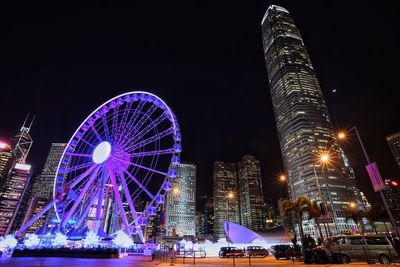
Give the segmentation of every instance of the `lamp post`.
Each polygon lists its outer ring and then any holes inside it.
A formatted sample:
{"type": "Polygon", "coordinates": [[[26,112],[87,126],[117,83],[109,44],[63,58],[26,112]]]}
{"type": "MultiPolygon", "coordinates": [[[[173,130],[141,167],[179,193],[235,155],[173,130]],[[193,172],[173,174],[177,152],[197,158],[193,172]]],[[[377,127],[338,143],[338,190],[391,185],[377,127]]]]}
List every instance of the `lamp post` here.
{"type": "MultiPolygon", "coordinates": [[[[328,200],[330,203],[332,210],[333,220],[333,224],[335,227],[337,234],[339,231],[336,222],[336,216],[335,212],[333,208],[333,202],[330,194],[329,185],[326,178],[325,173],[325,166],[327,166],[331,161],[331,156],[329,152],[328,151],[324,151],[320,153],[319,158],[320,156],[320,161],[322,173],[323,178],[325,182],[328,195],[328,200]]],[[[329,233],[332,235],[330,228],[329,223],[327,223],[329,233]]],[[[321,202],[322,201],[325,205],[327,200],[326,201],[324,198],[321,198],[321,202]]],[[[320,187],[319,182],[317,177],[316,177],[317,181],[317,186],[320,187]]],[[[319,191],[320,197],[323,197],[323,196],[321,192],[319,188],[319,191]]],[[[315,168],[314,167],[314,171],[315,177],[316,175],[315,168]]]]}
{"type": "MultiPolygon", "coordinates": [[[[360,145],[362,149],[366,160],[369,166],[372,163],[366,150],[358,130],[356,126],[355,126],[351,128],[346,132],[342,131],[338,133],[338,139],[341,140],[345,140],[347,136],[347,133],[353,130],[355,131],[360,145]]],[[[399,234],[396,223],[390,209],[385,197],[382,191],[382,189],[378,190],[390,220],[395,230],[397,235],[399,236],[399,234]]]]}

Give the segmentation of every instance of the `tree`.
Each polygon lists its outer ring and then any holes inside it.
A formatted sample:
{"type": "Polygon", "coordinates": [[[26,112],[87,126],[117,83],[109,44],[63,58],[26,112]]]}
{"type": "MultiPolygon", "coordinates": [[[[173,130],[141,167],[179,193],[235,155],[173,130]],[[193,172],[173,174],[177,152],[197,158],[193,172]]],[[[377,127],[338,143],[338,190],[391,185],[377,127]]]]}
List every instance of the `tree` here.
{"type": "Polygon", "coordinates": [[[290,213],[292,212],[295,214],[297,222],[299,226],[299,227],[300,236],[303,243],[304,238],[304,233],[302,223],[302,217],[304,212],[308,211],[310,206],[310,202],[307,196],[302,195],[294,201],[290,200],[285,200],[281,201],[280,210],[281,214],[285,215],[290,213]]]}
{"type": "Polygon", "coordinates": [[[321,227],[318,221],[318,218],[320,218],[322,214],[322,212],[317,202],[317,201],[313,200],[307,211],[308,213],[309,219],[314,219],[315,222],[319,231],[320,236],[321,240],[323,240],[323,236],[322,232],[321,227]]]}
{"type": "Polygon", "coordinates": [[[16,238],[12,235],[8,235],[4,237],[0,237],[0,252],[4,252],[9,250],[15,248],[18,242],[16,238]]]}
{"type": "Polygon", "coordinates": [[[358,205],[352,205],[353,203],[349,205],[348,205],[344,211],[346,222],[351,219],[361,230],[361,234],[365,234],[365,227],[363,223],[362,218],[366,217],[365,212],[359,209],[358,205]]]}
{"type": "Polygon", "coordinates": [[[116,237],[113,239],[113,243],[119,248],[123,247],[124,248],[128,248],[133,246],[133,242],[129,235],[124,232],[125,231],[120,230],[116,232],[116,237]]]}

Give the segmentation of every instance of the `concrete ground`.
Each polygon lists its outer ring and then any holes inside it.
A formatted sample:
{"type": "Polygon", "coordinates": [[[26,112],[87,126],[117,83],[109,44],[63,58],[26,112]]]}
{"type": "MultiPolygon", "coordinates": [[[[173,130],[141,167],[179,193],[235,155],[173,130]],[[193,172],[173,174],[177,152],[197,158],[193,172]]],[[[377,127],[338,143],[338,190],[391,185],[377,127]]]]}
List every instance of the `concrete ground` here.
{"type": "MultiPolygon", "coordinates": [[[[0,260],[0,267],[106,267],[110,266],[117,267],[164,267],[171,266],[170,262],[166,263],[151,262],[148,257],[145,258],[141,256],[129,256],[121,259],[95,259],[73,258],[31,258],[27,257],[11,258],[0,260]]],[[[182,258],[178,258],[174,266],[179,267],[194,267],[233,266],[250,266],[248,258],[236,259],[234,263],[232,259],[224,259],[214,258],[196,259],[195,264],[192,258],[185,258],[185,265],[182,258]]],[[[339,264],[307,265],[302,262],[293,262],[289,260],[277,260],[273,257],[270,256],[266,258],[251,258],[251,266],[264,266],[291,267],[295,265],[308,266],[316,266],[343,267],[343,264],[339,264]]],[[[366,267],[367,263],[352,263],[348,265],[354,267],[361,266],[366,267]]]]}

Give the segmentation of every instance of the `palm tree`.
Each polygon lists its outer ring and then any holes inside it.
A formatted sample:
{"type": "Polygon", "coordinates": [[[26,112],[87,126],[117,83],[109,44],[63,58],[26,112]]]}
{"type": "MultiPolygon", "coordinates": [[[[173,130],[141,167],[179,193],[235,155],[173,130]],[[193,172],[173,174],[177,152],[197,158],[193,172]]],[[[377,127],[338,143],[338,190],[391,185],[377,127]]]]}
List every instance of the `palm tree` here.
{"type": "Polygon", "coordinates": [[[304,196],[298,196],[300,197],[295,200],[284,200],[280,202],[280,211],[283,216],[292,212],[295,213],[297,222],[299,226],[299,230],[302,242],[303,242],[304,238],[304,233],[302,225],[302,217],[304,212],[308,211],[310,204],[308,197],[303,195],[304,196]]]}
{"type": "Polygon", "coordinates": [[[350,203],[346,208],[344,212],[344,213],[346,221],[347,223],[350,218],[354,223],[358,224],[357,225],[361,230],[362,234],[366,233],[365,232],[365,228],[362,219],[364,217],[366,217],[365,212],[359,209],[358,205],[357,205],[354,203],[350,203]]]}
{"type": "Polygon", "coordinates": [[[323,236],[320,224],[318,221],[318,218],[320,218],[322,214],[322,212],[317,202],[317,201],[313,200],[307,211],[308,213],[309,219],[314,219],[315,222],[318,228],[321,240],[323,240],[323,236]]]}

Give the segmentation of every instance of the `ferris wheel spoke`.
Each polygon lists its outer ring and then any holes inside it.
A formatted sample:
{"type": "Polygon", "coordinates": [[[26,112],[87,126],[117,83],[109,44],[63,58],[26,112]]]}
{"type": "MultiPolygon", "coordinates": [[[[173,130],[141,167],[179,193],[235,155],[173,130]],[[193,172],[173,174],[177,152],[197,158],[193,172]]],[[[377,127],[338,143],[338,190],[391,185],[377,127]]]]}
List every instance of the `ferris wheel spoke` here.
{"type": "Polygon", "coordinates": [[[74,157],[91,157],[94,156],[90,154],[76,153],[71,153],[67,152],[66,155],[74,157]]]}
{"type": "Polygon", "coordinates": [[[135,164],[135,163],[120,159],[116,157],[113,158],[116,159],[116,160],[126,164],[130,165],[143,169],[156,173],[160,174],[164,176],[168,175],[167,174],[163,172],[150,168],[137,164],[135,164]]]}
{"type": "Polygon", "coordinates": [[[126,151],[133,151],[137,149],[145,146],[153,142],[161,139],[164,137],[174,133],[174,129],[172,128],[170,128],[153,136],[140,142],[135,144],[131,146],[126,148],[126,151]]]}
{"type": "Polygon", "coordinates": [[[105,115],[101,116],[103,124],[104,132],[106,136],[106,139],[109,140],[110,140],[110,134],[107,121],[105,117],[105,115]]]}
{"type": "Polygon", "coordinates": [[[123,139],[125,136],[127,131],[130,127],[131,126],[126,127],[126,125],[133,125],[135,123],[138,116],[141,112],[144,106],[145,106],[145,102],[143,101],[141,101],[138,105],[133,114],[129,120],[127,124],[122,128],[117,137],[118,139],[116,143],[120,143],[121,139],[123,139]]]}
{"type": "MultiPolygon", "coordinates": [[[[92,166],[79,176],[70,183],[70,188],[73,188],[79,183],[93,171],[96,167],[97,166],[93,164],[92,166]]],[[[98,169],[95,171],[97,174],[98,169]]]]}
{"type": "Polygon", "coordinates": [[[149,192],[145,186],[143,186],[143,184],[138,181],[135,177],[128,172],[126,171],[123,172],[126,173],[140,188],[152,199],[154,199],[154,195],[149,192]]]}
{"type": "Polygon", "coordinates": [[[97,138],[100,143],[101,141],[102,143],[103,139],[100,135],[96,129],[93,125],[90,125],[91,128],[93,132],[97,138]]]}
{"type": "Polygon", "coordinates": [[[118,117],[119,111],[119,107],[118,105],[114,108],[113,113],[113,115],[111,131],[112,136],[115,136],[115,134],[118,124],[118,117]]]}
{"type": "Polygon", "coordinates": [[[165,154],[172,154],[176,151],[173,149],[167,149],[163,150],[149,151],[145,152],[133,153],[130,155],[133,157],[140,157],[151,156],[165,154]]]}
{"type": "Polygon", "coordinates": [[[86,163],[72,167],[69,168],[65,170],[65,174],[75,171],[89,167],[94,166],[94,163],[93,162],[89,162],[87,163],[86,163]]]}
{"type": "Polygon", "coordinates": [[[166,116],[164,112],[162,115],[157,118],[157,119],[153,121],[141,131],[137,134],[133,136],[130,138],[132,141],[139,140],[143,137],[153,129],[156,127],[163,121],[168,117],[166,116]]]}
{"type": "Polygon", "coordinates": [[[119,172],[117,176],[121,184],[124,191],[124,193],[128,203],[128,205],[132,214],[132,217],[135,219],[137,217],[137,213],[133,203],[132,200],[127,184],[125,180],[125,177],[121,174],[119,172]]]}
{"type": "Polygon", "coordinates": [[[130,231],[128,222],[123,206],[121,198],[119,194],[117,185],[114,173],[109,163],[107,166],[109,172],[110,178],[117,203],[124,226],[127,233],[130,234],[130,231]]]}
{"type": "Polygon", "coordinates": [[[130,113],[131,108],[133,101],[131,101],[127,103],[123,112],[122,118],[116,130],[115,137],[119,138],[118,137],[118,133],[119,134],[121,128],[125,128],[128,117],[130,113]]]}
{"type": "Polygon", "coordinates": [[[96,147],[84,139],[82,138],[79,140],[93,148],[94,148],[96,147]]]}
{"type": "Polygon", "coordinates": [[[63,219],[61,223],[61,226],[64,226],[71,216],[73,214],[80,203],[82,199],[85,195],[87,191],[90,187],[97,176],[97,172],[93,172],[95,173],[92,173],[88,181],[83,188],[79,194],[76,200],[74,200],[74,203],[63,219]]]}
{"type": "MultiPolygon", "coordinates": [[[[142,114],[142,115],[138,122],[132,125],[128,131],[128,133],[133,133],[139,130],[141,130],[140,129],[150,117],[158,107],[156,105],[152,105],[146,112],[147,113],[142,114]]],[[[124,147],[125,145],[125,144],[130,142],[130,141],[134,138],[129,135],[126,135],[124,139],[119,143],[122,143],[124,147]]]]}
{"type": "Polygon", "coordinates": [[[97,197],[98,191],[100,190],[96,190],[94,194],[92,194],[91,198],[88,205],[85,208],[76,226],[77,227],[79,228],[83,222],[87,217],[87,216],[95,201],[97,197]]]}

